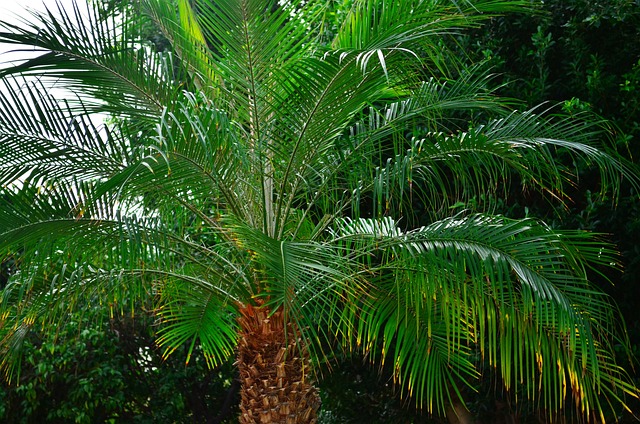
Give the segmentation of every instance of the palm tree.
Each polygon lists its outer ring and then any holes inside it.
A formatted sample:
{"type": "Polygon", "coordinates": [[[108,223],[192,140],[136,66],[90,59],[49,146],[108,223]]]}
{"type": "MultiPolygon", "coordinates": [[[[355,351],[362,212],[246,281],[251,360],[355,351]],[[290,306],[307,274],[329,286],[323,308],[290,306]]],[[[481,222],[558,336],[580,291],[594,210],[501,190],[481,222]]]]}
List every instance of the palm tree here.
{"type": "Polygon", "coordinates": [[[571,172],[554,160],[556,150],[599,167],[604,191],[617,190],[620,176],[633,174],[625,164],[595,147],[599,127],[575,118],[557,118],[550,108],[514,112],[488,89],[491,76],[458,66],[442,40],[497,14],[521,9],[525,2],[482,0],[460,2],[356,0],[331,8],[323,1],[223,0],[140,0],[124,8],[108,9],[102,2],[37,13],[17,26],[3,21],[0,41],[17,45],[32,56],[2,70],[3,97],[0,101],[0,180],[5,200],[0,207],[0,251],[17,262],[2,298],[2,365],[9,380],[19,369],[19,346],[28,332],[62,322],[68,313],[96,301],[110,306],[115,313],[141,299],[153,298],[162,333],[158,341],[168,354],[185,343],[190,356],[199,345],[212,367],[235,353],[241,386],[241,422],[315,423],[319,404],[313,365],[345,351],[361,351],[378,363],[392,363],[398,383],[426,410],[441,412],[478,378],[479,357],[495,366],[508,390],[517,390],[551,412],[573,405],[582,416],[601,414],[607,402],[624,406],[623,395],[638,396],[636,387],[614,359],[614,346],[629,346],[609,298],[589,283],[587,272],[618,263],[609,244],[584,232],[558,232],[536,219],[509,219],[480,210],[450,213],[479,195],[501,194],[511,180],[563,202],[564,187],[574,182],[571,172]],[[158,51],[139,35],[150,27],[160,31],[171,51],[158,51]],[[96,116],[110,116],[102,126],[96,116]]]}

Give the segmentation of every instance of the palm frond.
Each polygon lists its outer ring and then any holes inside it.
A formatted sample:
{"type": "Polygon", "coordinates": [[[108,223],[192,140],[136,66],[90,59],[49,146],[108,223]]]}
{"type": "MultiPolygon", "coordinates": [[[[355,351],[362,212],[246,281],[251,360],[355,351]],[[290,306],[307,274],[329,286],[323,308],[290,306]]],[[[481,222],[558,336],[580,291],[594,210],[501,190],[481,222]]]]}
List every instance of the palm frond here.
{"type": "Polygon", "coordinates": [[[210,89],[221,84],[217,74],[215,63],[208,49],[207,42],[200,25],[197,20],[196,14],[187,0],[179,0],[177,10],[173,2],[156,1],[141,1],[141,11],[146,14],[163,36],[168,38],[175,53],[193,78],[198,89],[206,92],[211,95],[215,94],[210,89]]]}
{"type": "Polygon", "coordinates": [[[162,329],[161,343],[169,350],[193,336],[189,356],[197,339],[210,364],[217,363],[231,353],[235,335],[232,310],[239,300],[251,295],[253,281],[245,281],[245,270],[239,268],[242,260],[224,241],[224,236],[208,247],[193,230],[189,238],[180,237],[179,225],[194,225],[177,218],[168,229],[158,218],[139,218],[123,216],[125,204],[116,209],[110,204],[87,203],[81,191],[92,192],[92,188],[85,186],[67,187],[66,195],[61,186],[46,192],[26,186],[14,193],[4,193],[10,208],[3,208],[0,217],[0,252],[18,254],[17,270],[4,290],[0,312],[8,324],[2,327],[6,331],[8,355],[3,365],[11,375],[19,352],[20,340],[26,334],[18,329],[45,325],[49,322],[57,322],[75,309],[77,305],[99,301],[118,308],[128,303],[134,311],[136,303],[161,294],[159,315],[168,325],[162,329]],[[78,210],[78,205],[82,205],[82,214],[78,210]],[[218,325],[210,325],[219,319],[218,325]]]}
{"type": "MultiPolygon", "coordinates": [[[[68,10],[58,4],[55,10],[49,9],[44,12],[31,11],[31,18],[17,25],[6,22],[0,22],[0,27],[6,30],[0,33],[0,42],[20,46],[14,52],[29,53],[24,62],[3,69],[0,75],[37,75],[45,78],[48,84],[59,84],[62,80],[67,88],[79,94],[86,93],[93,101],[92,110],[118,113],[121,117],[127,115],[140,119],[157,115],[174,95],[171,55],[160,56],[152,53],[143,45],[137,44],[127,32],[132,26],[130,20],[140,17],[130,11],[120,16],[103,16],[100,3],[92,3],[84,9],[75,1],[68,10]]],[[[86,100],[83,107],[88,107],[86,100]]]]}
{"type": "Polygon", "coordinates": [[[434,218],[448,213],[452,201],[465,202],[471,198],[499,191],[505,198],[508,194],[511,180],[516,176],[525,191],[529,187],[549,195],[551,199],[564,203],[568,199],[567,188],[578,184],[576,172],[563,166],[555,158],[558,154],[570,155],[588,165],[593,165],[600,174],[602,193],[617,193],[624,178],[636,187],[638,182],[634,167],[618,156],[607,153],[605,149],[597,147],[594,141],[601,137],[602,128],[598,122],[554,116],[548,118],[534,110],[513,113],[472,129],[451,134],[440,132],[431,132],[424,138],[414,137],[407,151],[388,158],[385,164],[375,170],[373,192],[374,205],[377,214],[382,214],[396,202],[419,199],[425,210],[431,211],[434,218]]]}
{"type": "Polygon", "coordinates": [[[443,45],[439,42],[442,38],[458,33],[464,28],[477,27],[481,22],[499,14],[524,11],[528,6],[524,1],[508,1],[498,2],[493,0],[468,2],[463,5],[458,5],[453,2],[416,1],[386,2],[379,0],[361,0],[353,2],[351,8],[338,23],[339,29],[332,44],[333,50],[339,52],[341,57],[354,56],[362,70],[368,70],[369,61],[373,60],[375,67],[381,68],[387,77],[394,57],[410,55],[430,60],[429,67],[438,68],[444,72],[449,65],[443,59],[443,45]]]}
{"type": "Polygon", "coordinates": [[[237,330],[235,320],[237,309],[233,302],[213,292],[179,282],[165,284],[161,291],[159,315],[163,322],[160,328],[158,341],[159,345],[165,347],[164,357],[170,355],[177,347],[188,344],[188,349],[186,361],[188,363],[194,351],[196,343],[201,347],[208,364],[214,367],[230,357],[234,352],[237,342],[237,330]]]}
{"type": "Polygon", "coordinates": [[[594,264],[609,264],[617,260],[606,242],[595,242],[582,232],[556,232],[531,220],[512,221],[500,217],[472,216],[447,219],[410,232],[402,232],[390,219],[345,221],[340,230],[342,235],[373,247],[383,259],[371,293],[375,300],[363,303],[364,310],[360,330],[365,348],[373,355],[395,361],[397,373],[411,391],[420,393],[420,401],[441,408],[450,395],[447,388],[459,377],[464,381],[477,375],[472,356],[475,349],[494,366],[499,365],[507,390],[517,384],[525,386],[527,395],[536,399],[538,389],[548,397],[536,400],[552,410],[563,408],[571,395],[585,414],[601,408],[596,405],[600,385],[615,387],[610,393],[635,395],[627,377],[615,364],[615,360],[603,358],[603,352],[612,349],[617,340],[612,326],[611,305],[606,296],[587,282],[583,261],[594,264]],[[432,374],[422,364],[427,363],[436,343],[442,342],[449,362],[445,369],[432,374]],[[426,389],[433,387],[435,379],[439,386],[432,392],[426,389]],[[371,237],[371,242],[356,240],[371,237]]]}
{"type": "Polygon", "coordinates": [[[125,164],[131,160],[130,142],[118,131],[99,126],[90,116],[78,115],[67,104],[58,101],[46,91],[46,87],[37,82],[22,82],[18,79],[4,78],[1,83],[4,95],[0,101],[0,184],[4,185],[27,178],[32,180],[66,178],[98,179],[107,177],[117,171],[125,164]]]}
{"type": "MultiPolygon", "coordinates": [[[[283,220],[288,219],[288,211],[295,211],[296,205],[305,204],[308,211],[319,207],[326,213],[340,214],[352,199],[351,207],[356,208],[361,200],[359,196],[371,189],[362,182],[374,179],[376,166],[383,162],[386,148],[382,145],[397,137],[399,146],[406,142],[404,134],[422,123],[436,125],[443,122],[449,110],[472,110],[483,109],[500,114],[504,113],[505,106],[495,99],[485,87],[493,76],[485,74],[474,74],[470,72],[465,78],[441,83],[433,79],[420,85],[416,90],[405,95],[405,99],[392,102],[382,108],[370,107],[360,114],[340,117],[342,103],[334,102],[330,105],[312,105],[312,113],[299,134],[295,144],[289,144],[293,149],[284,146],[282,154],[278,153],[276,157],[287,164],[286,173],[278,178],[282,183],[279,193],[285,192],[289,197],[282,196],[279,208],[283,220]],[[332,133],[328,132],[334,121],[336,126],[332,133]],[[332,117],[326,117],[327,111],[332,117]]],[[[396,170],[410,178],[412,169],[392,163],[396,170]]],[[[398,158],[406,164],[412,161],[401,146],[398,158]]],[[[295,128],[295,123],[287,122],[286,128],[295,128]]],[[[296,116],[305,116],[303,107],[296,116]]],[[[400,191],[405,187],[400,183],[400,191]]],[[[310,93],[307,98],[314,98],[310,93]]]]}

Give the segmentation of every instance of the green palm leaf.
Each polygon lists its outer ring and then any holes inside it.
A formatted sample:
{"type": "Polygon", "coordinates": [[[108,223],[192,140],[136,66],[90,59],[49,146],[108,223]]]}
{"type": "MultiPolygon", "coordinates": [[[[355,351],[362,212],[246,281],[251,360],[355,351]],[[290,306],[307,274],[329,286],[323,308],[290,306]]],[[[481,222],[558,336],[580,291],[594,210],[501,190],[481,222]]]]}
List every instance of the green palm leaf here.
{"type": "MultiPolygon", "coordinates": [[[[66,88],[88,95],[82,107],[139,117],[156,115],[172,96],[175,90],[171,84],[173,67],[170,56],[151,55],[143,46],[136,46],[129,34],[119,32],[131,27],[126,24],[133,16],[104,16],[98,4],[88,5],[84,8],[74,2],[70,11],[58,6],[57,11],[48,10],[44,13],[33,11],[31,18],[22,25],[3,23],[4,32],[0,32],[0,40],[4,43],[20,46],[33,46],[25,51],[35,51],[41,54],[22,63],[3,70],[2,74],[44,75],[49,84],[65,80],[66,88]]],[[[24,48],[17,50],[25,52],[24,48]]]]}
{"type": "MultiPolygon", "coordinates": [[[[590,264],[608,264],[616,261],[604,242],[595,242],[582,232],[558,233],[531,220],[513,221],[483,215],[447,219],[407,233],[399,230],[390,219],[380,222],[372,220],[345,222],[341,229],[343,236],[372,239],[377,250],[384,252],[386,243],[391,247],[392,256],[380,265],[380,277],[372,293],[373,301],[364,303],[366,312],[359,330],[367,351],[383,360],[393,361],[401,380],[411,392],[418,391],[419,400],[431,391],[421,392],[428,387],[447,396],[435,397],[441,400],[450,398],[456,385],[479,376],[472,359],[474,350],[487,357],[490,364],[500,367],[507,389],[516,384],[525,385],[527,394],[535,400],[537,389],[544,393],[565,393],[540,399],[543,407],[553,409],[563,408],[567,388],[585,395],[579,402],[584,413],[600,409],[596,395],[588,388],[603,385],[616,388],[610,392],[635,394],[621,368],[611,373],[596,365],[603,352],[611,349],[619,342],[612,324],[614,316],[602,317],[602,311],[612,311],[607,298],[588,283],[581,260],[588,258],[590,264]],[[426,372],[423,365],[444,354],[439,349],[445,349],[447,362],[426,372]],[[557,373],[557,363],[563,364],[557,373]]],[[[445,403],[431,404],[424,399],[430,410],[444,411],[445,403]]]]}

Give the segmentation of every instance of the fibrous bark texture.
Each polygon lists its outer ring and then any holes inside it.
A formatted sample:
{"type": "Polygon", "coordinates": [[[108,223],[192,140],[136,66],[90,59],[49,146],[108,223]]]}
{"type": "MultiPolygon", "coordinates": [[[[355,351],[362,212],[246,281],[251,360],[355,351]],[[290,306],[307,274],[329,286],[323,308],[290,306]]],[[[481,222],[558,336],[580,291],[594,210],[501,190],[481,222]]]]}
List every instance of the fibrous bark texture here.
{"type": "Polygon", "coordinates": [[[241,414],[239,422],[243,424],[266,423],[304,424],[317,422],[317,413],[320,403],[317,389],[311,384],[308,352],[300,341],[294,323],[285,323],[284,315],[281,309],[272,313],[266,308],[248,305],[242,309],[239,321],[241,329],[238,350],[238,365],[241,387],[241,414]]]}

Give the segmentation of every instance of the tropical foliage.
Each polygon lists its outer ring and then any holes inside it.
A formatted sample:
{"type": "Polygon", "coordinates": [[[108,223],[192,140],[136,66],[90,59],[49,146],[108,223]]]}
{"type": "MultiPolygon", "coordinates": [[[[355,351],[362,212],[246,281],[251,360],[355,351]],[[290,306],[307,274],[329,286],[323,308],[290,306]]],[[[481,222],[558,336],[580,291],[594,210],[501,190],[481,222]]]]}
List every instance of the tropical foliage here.
{"type": "Polygon", "coordinates": [[[314,422],[319,407],[312,365],[329,361],[339,352],[360,351],[379,363],[391,365],[398,385],[428,412],[444,412],[478,378],[480,358],[496,369],[507,389],[519,392],[551,413],[573,405],[580,416],[600,416],[607,403],[624,406],[624,395],[637,396],[637,389],[615,360],[614,349],[629,346],[610,299],[588,282],[589,272],[618,263],[613,249],[599,237],[580,231],[557,231],[534,218],[515,220],[492,214],[492,205],[470,208],[470,202],[482,195],[508,193],[511,184],[535,191],[562,205],[574,181],[572,170],[555,160],[555,152],[591,163],[599,173],[601,194],[617,195],[621,175],[637,181],[633,170],[602,145],[598,123],[576,116],[558,116],[551,106],[516,112],[490,90],[491,76],[474,67],[462,68],[444,42],[463,28],[474,27],[496,14],[522,9],[527,2],[482,0],[464,2],[367,0],[348,2],[341,14],[319,2],[142,0],[129,7],[110,9],[99,3],[34,15],[20,26],[4,22],[0,40],[37,54],[1,72],[5,95],[0,101],[0,178],[6,200],[0,209],[0,247],[3,257],[15,263],[2,298],[2,363],[8,380],[16,379],[22,342],[34,330],[63,325],[68,314],[85,304],[98,303],[118,314],[152,298],[166,357],[184,345],[188,362],[200,349],[209,366],[218,366],[236,353],[241,385],[240,422],[314,422]],[[160,30],[169,48],[159,52],[138,36],[151,26],[160,30]],[[95,124],[98,112],[111,116],[105,125],[95,124]]]}
{"type": "Polygon", "coordinates": [[[36,423],[148,423],[237,422],[237,392],[230,361],[215,369],[208,369],[202,356],[197,357],[185,368],[183,357],[178,353],[163,361],[162,352],[155,346],[153,334],[153,317],[149,314],[138,313],[134,319],[129,315],[100,320],[96,314],[107,314],[102,307],[89,307],[65,322],[62,328],[51,328],[41,334],[32,331],[23,344],[23,361],[18,383],[14,388],[0,382],[0,421],[19,424],[36,423]]]}

